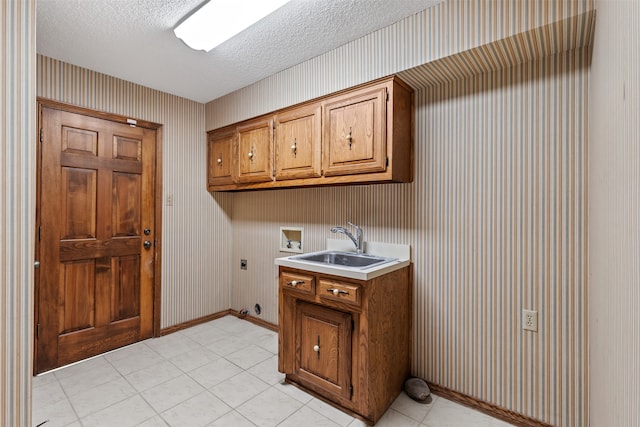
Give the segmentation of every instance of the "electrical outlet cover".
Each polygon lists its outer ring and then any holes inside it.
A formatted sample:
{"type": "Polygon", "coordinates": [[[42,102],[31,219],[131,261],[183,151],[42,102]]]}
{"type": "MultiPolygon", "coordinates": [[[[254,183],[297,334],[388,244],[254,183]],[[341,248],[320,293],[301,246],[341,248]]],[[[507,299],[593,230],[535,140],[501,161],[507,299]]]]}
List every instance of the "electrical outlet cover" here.
{"type": "Polygon", "coordinates": [[[523,310],[522,323],[522,329],[537,332],[538,330],[538,311],[528,310],[523,310]]]}

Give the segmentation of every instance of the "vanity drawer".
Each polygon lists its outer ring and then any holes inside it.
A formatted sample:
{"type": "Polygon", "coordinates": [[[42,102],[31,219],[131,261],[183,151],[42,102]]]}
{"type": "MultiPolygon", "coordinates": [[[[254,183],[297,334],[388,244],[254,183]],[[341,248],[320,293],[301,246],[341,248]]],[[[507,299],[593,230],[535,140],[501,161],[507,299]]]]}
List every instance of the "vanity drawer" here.
{"type": "Polygon", "coordinates": [[[347,283],[326,279],[320,279],[317,288],[317,295],[322,298],[339,301],[356,305],[360,305],[360,298],[361,290],[359,285],[355,284],[347,283]]]}
{"type": "Polygon", "coordinates": [[[280,286],[284,289],[293,290],[300,292],[312,294],[314,293],[315,278],[313,276],[296,273],[288,271],[283,271],[280,276],[279,281],[280,286]]]}

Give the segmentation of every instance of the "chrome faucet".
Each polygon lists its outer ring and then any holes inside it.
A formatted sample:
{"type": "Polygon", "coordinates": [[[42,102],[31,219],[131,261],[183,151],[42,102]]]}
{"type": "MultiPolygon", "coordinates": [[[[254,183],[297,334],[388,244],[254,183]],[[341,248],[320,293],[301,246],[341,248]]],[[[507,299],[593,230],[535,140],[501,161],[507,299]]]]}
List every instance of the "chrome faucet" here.
{"type": "Polygon", "coordinates": [[[362,254],[363,250],[363,232],[362,228],[349,222],[347,222],[349,226],[355,227],[356,233],[355,238],[352,233],[348,231],[345,227],[332,227],[331,230],[332,233],[342,233],[349,237],[354,244],[356,248],[356,254],[362,254]]]}

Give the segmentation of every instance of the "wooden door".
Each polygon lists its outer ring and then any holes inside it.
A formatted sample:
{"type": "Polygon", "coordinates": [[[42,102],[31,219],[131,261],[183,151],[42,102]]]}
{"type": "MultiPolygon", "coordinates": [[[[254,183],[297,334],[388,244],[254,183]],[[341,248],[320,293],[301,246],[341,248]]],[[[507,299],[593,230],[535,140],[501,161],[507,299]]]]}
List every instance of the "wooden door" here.
{"type": "Polygon", "coordinates": [[[238,127],[237,159],[238,167],[237,180],[244,183],[272,181],[273,179],[272,155],[273,127],[273,120],[270,118],[258,118],[238,127]]]}
{"type": "Polygon", "coordinates": [[[218,186],[233,184],[232,170],[232,150],[236,132],[235,127],[228,129],[223,129],[219,131],[209,132],[208,137],[207,156],[208,160],[207,165],[208,187],[209,191],[213,190],[218,186]]]}
{"type": "Polygon", "coordinates": [[[387,95],[386,86],[362,89],[345,95],[336,97],[324,105],[323,166],[324,176],[357,174],[362,173],[385,172],[387,164],[386,135],[386,109],[387,95]]]}
{"type": "Polygon", "coordinates": [[[276,180],[294,179],[320,177],[321,173],[321,108],[319,104],[296,108],[278,115],[276,119],[275,148],[276,180]]]}
{"type": "Polygon", "coordinates": [[[297,307],[296,356],[296,373],[300,379],[308,381],[316,387],[327,391],[330,395],[342,397],[347,400],[351,398],[351,368],[352,364],[351,345],[352,318],[351,314],[299,301],[297,307]]]}
{"type": "Polygon", "coordinates": [[[155,163],[156,131],[41,105],[40,117],[41,139],[39,214],[40,222],[38,299],[37,303],[36,372],[41,372],[153,336],[154,267],[155,257],[155,163]]]}

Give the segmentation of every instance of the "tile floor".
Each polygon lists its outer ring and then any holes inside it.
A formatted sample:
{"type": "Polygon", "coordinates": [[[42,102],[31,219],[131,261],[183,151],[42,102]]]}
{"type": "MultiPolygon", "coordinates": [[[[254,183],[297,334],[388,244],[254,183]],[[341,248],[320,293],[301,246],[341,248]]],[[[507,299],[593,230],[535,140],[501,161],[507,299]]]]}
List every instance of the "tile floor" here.
{"type": "MultiPolygon", "coordinates": [[[[33,425],[45,427],[68,426],[147,426],[223,427],[266,426],[362,427],[366,424],[283,382],[284,376],[277,371],[277,334],[234,316],[227,316],[216,320],[156,339],[148,340],[33,378],[33,425]]],[[[503,422],[436,396],[429,405],[415,403],[402,392],[377,425],[392,427],[440,427],[509,426],[503,422]]]]}

